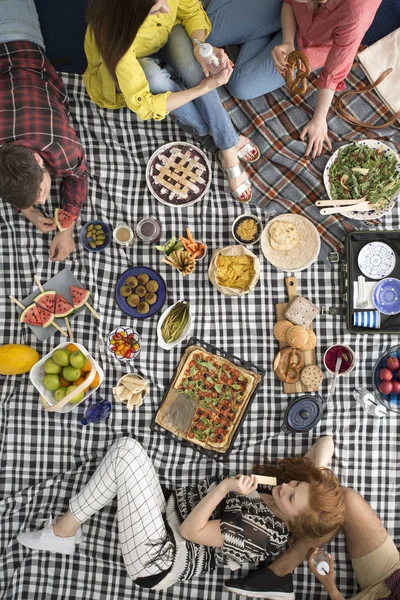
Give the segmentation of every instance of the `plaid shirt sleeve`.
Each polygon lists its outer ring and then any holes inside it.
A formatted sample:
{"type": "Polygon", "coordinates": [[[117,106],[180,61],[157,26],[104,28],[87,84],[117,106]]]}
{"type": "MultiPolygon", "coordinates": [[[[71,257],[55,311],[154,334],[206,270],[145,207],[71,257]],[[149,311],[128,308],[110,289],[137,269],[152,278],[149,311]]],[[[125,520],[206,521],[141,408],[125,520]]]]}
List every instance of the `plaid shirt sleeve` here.
{"type": "Polygon", "coordinates": [[[82,207],[87,195],[87,176],[88,170],[82,146],[77,144],[62,144],[56,143],[39,152],[52,173],[62,178],[60,190],[61,194],[61,208],[71,214],[77,216],[80,214],[82,207]]]}
{"type": "Polygon", "coordinates": [[[0,145],[7,142],[19,143],[42,157],[51,174],[62,178],[61,189],[61,207],[75,216],[79,215],[87,194],[87,176],[88,170],[82,145],[70,123],[68,98],[62,80],[46,57],[43,50],[36,44],[25,41],[18,41],[0,44],[0,145]]]}

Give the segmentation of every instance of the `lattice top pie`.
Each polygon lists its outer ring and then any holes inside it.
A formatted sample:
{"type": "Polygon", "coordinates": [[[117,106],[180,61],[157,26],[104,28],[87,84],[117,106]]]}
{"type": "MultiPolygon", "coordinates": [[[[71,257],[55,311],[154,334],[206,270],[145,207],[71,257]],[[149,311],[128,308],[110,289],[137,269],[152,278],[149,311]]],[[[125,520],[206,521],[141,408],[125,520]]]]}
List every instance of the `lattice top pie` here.
{"type": "Polygon", "coordinates": [[[150,159],[148,169],[148,182],[151,190],[158,199],[168,204],[183,205],[192,203],[202,196],[208,186],[210,178],[210,170],[204,155],[196,148],[188,144],[179,143],[171,145],[167,145],[163,147],[150,159]]]}

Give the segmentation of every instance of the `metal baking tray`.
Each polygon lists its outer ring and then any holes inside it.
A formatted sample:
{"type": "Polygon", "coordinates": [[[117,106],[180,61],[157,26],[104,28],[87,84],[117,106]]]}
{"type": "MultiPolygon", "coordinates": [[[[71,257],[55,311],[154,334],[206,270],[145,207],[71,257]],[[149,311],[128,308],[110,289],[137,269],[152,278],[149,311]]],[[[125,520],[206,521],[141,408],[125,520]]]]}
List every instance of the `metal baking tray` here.
{"type": "Polygon", "coordinates": [[[210,353],[228,360],[233,364],[249,371],[260,377],[253,390],[250,396],[245,409],[237,425],[228,448],[222,452],[205,448],[191,442],[165,429],[160,425],[156,421],[158,415],[169,394],[173,384],[178,376],[178,370],[176,370],[170,384],[164,394],[163,399],[155,416],[151,424],[151,429],[160,433],[173,440],[177,441],[186,446],[218,461],[224,461],[229,455],[233,448],[237,436],[244,419],[245,419],[256,394],[265,376],[266,370],[253,364],[230,353],[220,349],[209,343],[196,337],[191,337],[187,343],[184,352],[191,346],[198,346],[210,353]]]}

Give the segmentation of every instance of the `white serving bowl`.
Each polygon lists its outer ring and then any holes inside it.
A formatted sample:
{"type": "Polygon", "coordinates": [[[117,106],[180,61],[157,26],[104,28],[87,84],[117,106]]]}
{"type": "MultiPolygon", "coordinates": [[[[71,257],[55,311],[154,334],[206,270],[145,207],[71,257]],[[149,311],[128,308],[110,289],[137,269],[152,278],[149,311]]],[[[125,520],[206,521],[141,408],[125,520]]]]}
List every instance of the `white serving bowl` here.
{"type": "MultiPolygon", "coordinates": [[[[64,349],[72,342],[65,342],[60,344],[56,347],[33,366],[30,372],[30,378],[32,383],[39,393],[51,407],[57,404],[54,398],[53,392],[45,389],[42,382],[45,374],[43,366],[46,360],[50,358],[57,349],[64,349]]],[[[104,373],[102,369],[85,348],[83,345],[73,342],[74,345],[81,350],[84,355],[88,357],[90,356],[92,359],[100,376],[100,384],[95,388],[90,388],[84,395],[82,400],[78,403],[71,403],[69,402],[61,408],[60,413],[66,413],[71,411],[84,401],[94,392],[99,388],[104,378],[104,373]]]]}
{"type": "Polygon", "coordinates": [[[170,343],[166,343],[163,338],[161,331],[161,327],[165,319],[169,313],[172,309],[177,303],[167,308],[162,314],[159,320],[157,325],[157,329],[158,345],[162,348],[166,350],[170,350],[174,347],[182,342],[188,335],[192,327],[192,306],[190,303],[188,322],[180,337],[174,342],[170,343]]]}
{"type": "Polygon", "coordinates": [[[354,351],[350,347],[345,344],[341,343],[337,343],[332,345],[325,351],[323,359],[323,363],[328,372],[332,373],[333,375],[335,371],[328,368],[326,364],[326,356],[327,354],[332,348],[337,347],[342,347],[346,349],[352,357],[352,362],[350,366],[346,371],[338,373],[339,376],[347,375],[348,374],[355,368],[356,362],[356,356],[354,351]]]}

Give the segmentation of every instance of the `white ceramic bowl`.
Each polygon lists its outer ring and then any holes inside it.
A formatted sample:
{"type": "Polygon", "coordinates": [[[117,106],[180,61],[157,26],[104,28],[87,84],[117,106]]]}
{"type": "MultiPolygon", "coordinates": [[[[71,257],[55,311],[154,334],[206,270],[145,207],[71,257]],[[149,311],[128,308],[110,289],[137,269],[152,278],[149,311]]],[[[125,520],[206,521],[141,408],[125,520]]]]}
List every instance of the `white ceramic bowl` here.
{"type": "MultiPolygon", "coordinates": [[[[119,385],[123,385],[123,380],[128,376],[134,376],[142,380],[147,384],[147,387],[149,385],[149,381],[139,374],[135,372],[131,372],[133,373],[126,373],[123,375],[121,377],[118,381],[115,387],[118,387],[119,385]]],[[[148,392],[144,392],[143,394],[142,392],[142,402],[144,399],[148,394],[148,392]]],[[[126,402],[122,402],[122,404],[126,404],[126,402]]]]}
{"type": "Polygon", "coordinates": [[[200,243],[204,245],[205,247],[204,252],[202,256],[198,258],[195,258],[196,263],[197,262],[201,262],[205,257],[208,251],[208,247],[205,243],[198,240],[195,240],[196,243],[200,243]]]}
{"type": "Polygon", "coordinates": [[[128,362],[134,359],[140,351],[141,347],[141,337],[136,330],[130,327],[123,327],[121,326],[116,328],[109,334],[107,342],[107,348],[110,353],[114,358],[120,362],[128,362]],[[139,349],[136,350],[131,357],[128,358],[116,356],[116,351],[112,350],[113,345],[111,342],[111,340],[115,334],[120,334],[125,333],[126,335],[122,337],[127,337],[128,335],[133,334],[136,342],[139,346],[139,349]]]}
{"type": "Polygon", "coordinates": [[[162,348],[166,350],[170,350],[174,347],[182,342],[188,335],[192,327],[192,306],[190,303],[188,322],[180,337],[174,342],[170,343],[166,343],[163,338],[161,331],[162,324],[169,313],[172,309],[177,303],[167,308],[162,314],[159,320],[157,325],[157,329],[158,345],[162,348]]]}
{"type": "MultiPolygon", "coordinates": [[[[400,197],[400,192],[398,191],[393,193],[389,203],[385,209],[374,209],[370,211],[363,212],[355,211],[343,213],[341,214],[349,219],[362,220],[367,221],[373,219],[379,219],[391,211],[400,197]]],[[[396,170],[400,174],[400,159],[398,154],[389,146],[379,140],[369,139],[357,141],[358,144],[385,151],[385,155],[392,155],[398,160],[396,170]]],[[[332,165],[337,159],[340,150],[351,144],[345,144],[331,155],[325,167],[323,174],[323,180],[329,199],[332,200],[330,189],[329,173],[332,165]]]]}
{"type": "Polygon", "coordinates": [[[356,356],[354,352],[350,347],[345,344],[341,343],[336,343],[338,344],[334,344],[328,348],[324,354],[323,361],[324,365],[328,372],[329,372],[334,375],[334,369],[333,371],[328,368],[326,364],[326,356],[327,354],[332,348],[340,346],[346,349],[352,357],[352,362],[350,366],[346,371],[339,373],[340,376],[346,375],[350,373],[354,368],[356,363],[356,356]]]}
{"type": "MultiPolygon", "coordinates": [[[[72,342],[66,342],[60,344],[56,347],[33,366],[30,372],[30,378],[32,383],[37,390],[45,399],[48,404],[52,406],[56,405],[57,403],[54,398],[53,392],[45,389],[42,382],[45,374],[43,366],[46,360],[52,356],[55,350],[65,348],[72,342]]],[[[100,377],[100,384],[95,388],[90,388],[81,401],[81,402],[73,404],[69,402],[58,412],[66,413],[71,411],[84,401],[94,392],[99,388],[104,378],[104,373],[102,369],[95,360],[91,357],[94,362],[100,377]]],[[[73,342],[83,353],[86,356],[91,356],[84,346],[78,343],[73,342]]]]}

